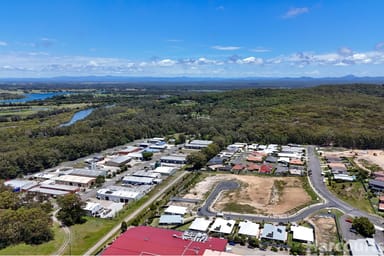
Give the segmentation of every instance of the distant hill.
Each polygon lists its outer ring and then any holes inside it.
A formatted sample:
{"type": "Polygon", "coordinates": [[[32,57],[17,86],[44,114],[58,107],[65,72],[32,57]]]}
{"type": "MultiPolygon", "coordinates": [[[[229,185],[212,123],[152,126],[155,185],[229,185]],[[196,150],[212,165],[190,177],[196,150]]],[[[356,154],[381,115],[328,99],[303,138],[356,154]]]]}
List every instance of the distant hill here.
{"type": "Polygon", "coordinates": [[[91,87],[92,85],[96,87],[109,86],[107,87],[115,86],[122,87],[122,86],[143,88],[154,87],[174,87],[181,88],[196,87],[208,89],[223,89],[246,88],[252,88],[256,87],[265,88],[286,88],[309,87],[319,85],[330,84],[334,85],[343,84],[363,83],[370,84],[384,84],[384,77],[358,77],[351,75],[340,77],[326,77],[322,78],[304,77],[283,77],[279,78],[269,77],[224,78],[200,77],[137,77],[115,76],[64,76],[48,78],[0,78],[0,84],[7,85],[37,85],[68,84],[82,85],[84,87],[91,87]]]}

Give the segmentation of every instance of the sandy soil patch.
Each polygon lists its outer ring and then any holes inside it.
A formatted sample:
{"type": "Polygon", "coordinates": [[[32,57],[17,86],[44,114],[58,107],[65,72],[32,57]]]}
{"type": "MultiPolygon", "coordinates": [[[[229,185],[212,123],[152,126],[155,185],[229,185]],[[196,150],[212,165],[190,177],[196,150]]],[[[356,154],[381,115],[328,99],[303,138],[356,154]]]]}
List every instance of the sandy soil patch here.
{"type": "Polygon", "coordinates": [[[354,157],[354,159],[355,163],[359,165],[359,167],[365,169],[363,165],[361,164],[361,160],[364,160],[371,164],[373,164],[377,165],[383,169],[384,169],[384,150],[348,150],[344,151],[324,151],[324,155],[326,156],[333,155],[343,157],[354,157]]]}
{"type": "Polygon", "coordinates": [[[337,239],[337,231],[336,224],[334,218],[330,217],[327,217],[315,216],[310,218],[310,220],[315,226],[315,232],[316,244],[321,247],[323,245],[328,245],[335,242],[337,239]]]}
{"type": "Polygon", "coordinates": [[[246,205],[255,209],[254,213],[258,213],[270,215],[280,215],[286,213],[295,208],[305,204],[311,201],[310,197],[302,187],[300,179],[295,177],[266,177],[243,175],[226,174],[222,175],[217,175],[206,178],[195,186],[185,197],[188,198],[196,198],[203,199],[214,187],[219,182],[225,180],[236,180],[240,182],[241,186],[238,190],[223,192],[213,207],[217,211],[223,211],[228,203],[235,203],[239,205],[246,205]]]}

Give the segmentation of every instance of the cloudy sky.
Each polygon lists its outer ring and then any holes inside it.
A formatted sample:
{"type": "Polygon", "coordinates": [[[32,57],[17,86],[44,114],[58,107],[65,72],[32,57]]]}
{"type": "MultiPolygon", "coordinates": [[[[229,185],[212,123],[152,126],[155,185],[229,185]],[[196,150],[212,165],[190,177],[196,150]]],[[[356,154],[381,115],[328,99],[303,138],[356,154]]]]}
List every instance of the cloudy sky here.
{"type": "Polygon", "coordinates": [[[319,0],[315,1],[253,0],[61,0],[0,0],[0,77],[41,77],[98,75],[172,77],[179,76],[202,77],[293,77],[308,76],[317,77],[353,75],[360,76],[384,76],[384,24],[383,20],[384,0],[319,0]]]}

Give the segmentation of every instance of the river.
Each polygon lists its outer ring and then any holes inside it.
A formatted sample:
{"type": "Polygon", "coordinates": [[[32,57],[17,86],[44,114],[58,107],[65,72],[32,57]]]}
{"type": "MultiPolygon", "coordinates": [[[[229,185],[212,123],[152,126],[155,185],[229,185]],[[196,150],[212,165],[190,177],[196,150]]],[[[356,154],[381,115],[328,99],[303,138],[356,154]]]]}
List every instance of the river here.
{"type": "Polygon", "coordinates": [[[24,103],[32,101],[40,100],[44,100],[55,96],[68,94],[68,92],[45,92],[43,93],[32,93],[24,94],[25,97],[23,98],[11,99],[4,100],[0,100],[0,104],[20,103],[24,103]]]}

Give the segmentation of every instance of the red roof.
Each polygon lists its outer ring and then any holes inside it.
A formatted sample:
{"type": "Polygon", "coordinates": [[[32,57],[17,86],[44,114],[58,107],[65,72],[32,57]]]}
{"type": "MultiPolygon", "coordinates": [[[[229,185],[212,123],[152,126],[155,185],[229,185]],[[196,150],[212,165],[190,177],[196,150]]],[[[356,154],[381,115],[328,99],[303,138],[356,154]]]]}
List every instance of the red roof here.
{"type": "Polygon", "coordinates": [[[244,169],[245,167],[241,164],[236,164],[235,167],[234,165],[232,169],[236,171],[240,171],[244,169]]]}
{"type": "Polygon", "coordinates": [[[384,204],[383,203],[379,203],[378,209],[382,211],[384,210],[384,204]]]}
{"type": "Polygon", "coordinates": [[[272,165],[267,165],[265,164],[261,166],[259,172],[262,173],[270,173],[272,171],[273,167],[272,165]]]}
{"type": "Polygon", "coordinates": [[[248,164],[247,169],[250,171],[255,171],[260,169],[260,166],[256,164],[248,164]]]}
{"type": "Polygon", "coordinates": [[[203,255],[204,251],[208,249],[219,251],[225,251],[227,243],[227,239],[210,238],[205,242],[196,242],[189,240],[184,240],[181,238],[182,232],[169,229],[164,229],[147,226],[140,226],[131,228],[117,238],[115,242],[104,251],[101,255],[203,255]]]}
{"type": "Polygon", "coordinates": [[[247,157],[247,161],[254,162],[262,162],[263,159],[262,156],[256,156],[250,155],[247,157]]]}

